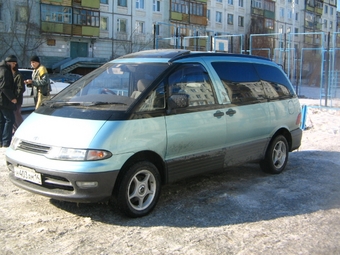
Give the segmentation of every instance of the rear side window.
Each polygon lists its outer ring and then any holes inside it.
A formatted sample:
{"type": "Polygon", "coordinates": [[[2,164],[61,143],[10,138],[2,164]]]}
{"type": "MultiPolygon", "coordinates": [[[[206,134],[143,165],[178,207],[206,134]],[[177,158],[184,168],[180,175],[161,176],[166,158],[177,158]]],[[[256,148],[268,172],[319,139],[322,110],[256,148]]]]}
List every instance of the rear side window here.
{"type": "Polygon", "coordinates": [[[294,93],[293,89],[289,81],[285,75],[279,68],[272,66],[260,64],[254,64],[255,68],[261,79],[263,83],[264,88],[266,95],[269,99],[280,99],[292,97],[294,93]]]}
{"type": "Polygon", "coordinates": [[[254,67],[251,63],[222,62],[213,62],[212,65],[222,82],[227,92],[232,104],[240,105],[257,103],[265,100],[265,95],[264,90],[259,77],[254,67]]]}

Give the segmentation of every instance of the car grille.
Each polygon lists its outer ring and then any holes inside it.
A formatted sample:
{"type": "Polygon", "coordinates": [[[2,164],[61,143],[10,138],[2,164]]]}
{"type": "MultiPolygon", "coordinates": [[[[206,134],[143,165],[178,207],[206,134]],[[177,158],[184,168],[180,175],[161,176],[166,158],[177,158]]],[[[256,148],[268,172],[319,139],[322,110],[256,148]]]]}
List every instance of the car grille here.
{"type": "MultiPolygon", "coordinates": [[[[71,182],[65,178],[63,177],[48,174],[42,173],[41,172],[42,180],[42,185],[40,186],[50,189],[59,189],[60,191],[64,190],[65,191],[74,191],[74,189],[71,182]]],[[[28,152],[40,155],[44,155],[48,153],[51,148],[50,146],[47,146],[24,141],[21,141],[17,148],[17,149],[28,152]]],[[[31,183],[33,185],[37,185],[32,183],[31,183]]],[[[11,168],[13,167],[8,167],[11,168]]]]}
{"type": "Polygon", "coordinates": [[[38,144],[31,143],[23,141],[21,141],[18,147],[18,149],[29,152],[37,154],[39,154],[43,155],[48,153],[51,147],[38,144]]]}

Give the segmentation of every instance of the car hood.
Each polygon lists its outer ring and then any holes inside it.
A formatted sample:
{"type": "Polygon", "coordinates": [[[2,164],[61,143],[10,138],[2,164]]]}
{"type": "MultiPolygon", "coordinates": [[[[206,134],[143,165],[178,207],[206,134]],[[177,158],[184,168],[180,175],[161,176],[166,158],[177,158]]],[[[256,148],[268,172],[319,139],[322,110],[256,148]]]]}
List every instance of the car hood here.
{"type": "Polygon", "coordinates": [[[99,130],[104,124],[107,121],[97,120],[99,121],[70,118],[59,117],[40,114],[33,112],[28,116],[15,133],[15,137],[25,141],[42,145],[48,144],[50,146],[58,146],[78,148],[89,148],[93,139],[99,130]]]}

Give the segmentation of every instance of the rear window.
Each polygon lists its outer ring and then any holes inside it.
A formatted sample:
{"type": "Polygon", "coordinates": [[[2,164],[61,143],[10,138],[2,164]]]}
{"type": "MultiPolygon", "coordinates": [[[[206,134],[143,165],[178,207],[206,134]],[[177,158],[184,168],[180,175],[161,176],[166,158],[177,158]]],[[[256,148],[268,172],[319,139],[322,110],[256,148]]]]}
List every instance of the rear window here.
{"type": "Polygon", "coordinates": [[[294,95],[294,91],[287,77],[286,76],[279,68],[272,66],[260,64],[254,64],[254,66],[262,81],[263,81],[263,85],[267,95],[269,99],[281,98],[285,98],[290,97],[294,95]]]}

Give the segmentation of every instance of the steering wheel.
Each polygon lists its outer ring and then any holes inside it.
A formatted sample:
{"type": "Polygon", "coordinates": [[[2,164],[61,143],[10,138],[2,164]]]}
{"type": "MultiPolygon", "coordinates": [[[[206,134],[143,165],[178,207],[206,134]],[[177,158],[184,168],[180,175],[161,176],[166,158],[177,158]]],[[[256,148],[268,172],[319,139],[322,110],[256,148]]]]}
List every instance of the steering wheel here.
{"type": "Polygon", "coordinates": [[[100,94],[111,94],[115,95],[117,94],[109,89],[105,88],[103,88],[102,90],[101,88],[100,94]]]}

